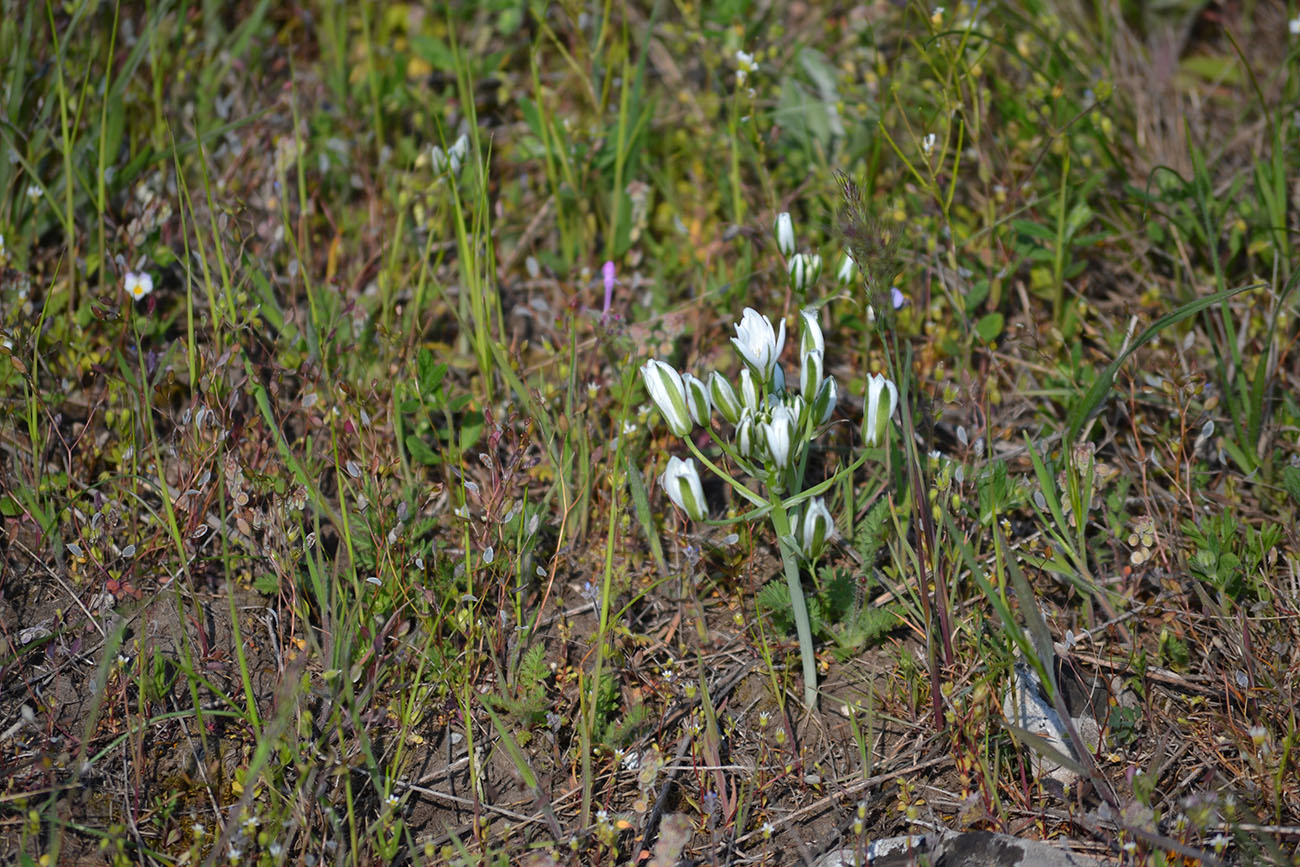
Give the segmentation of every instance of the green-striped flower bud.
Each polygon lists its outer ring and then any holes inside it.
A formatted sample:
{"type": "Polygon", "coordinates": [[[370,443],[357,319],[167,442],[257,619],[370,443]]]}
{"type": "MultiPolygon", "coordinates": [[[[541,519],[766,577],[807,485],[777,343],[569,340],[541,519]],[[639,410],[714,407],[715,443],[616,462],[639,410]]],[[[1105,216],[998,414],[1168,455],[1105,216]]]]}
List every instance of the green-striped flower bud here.
{"type": "Polygon", "coordinates": [[[704,520],[707,515],[706,502],[703,494],[701,481],[692,459],[683,460],[672,455],[659,481],[669,499],[692,519],[697,521],[704,520]]]}
{"type": "Polygon", "coordinates": [[[671,366],[661,361],[653,359],[648,361],[642,366],[641,371],[647,390],[652,400],[663,416],[669,428],[675,435],[684,436],[690,432],[692,424],[686,401],[685,387],[681,375],[671,366]]]}
{"type": "Polygon", "coordinates": [[[796,247],[791,216],[788,212],[781,212],[776,219],[774,228],[778,249],[783,256],[790,257],[794,252],[796,247]]]}
{"type": "Polygon", "coordinates": [[[850,254],[846,252],[842,255],[840,264],[836,274],[837,283],[843,288],[848,288],[850,287],[857,272],[856,264],[850,254]]]}
{"type": "Polygon", "coordinates": [[[885,440],[887,430],[898,403],[898,391],[894,383],[880,374],[873,374],[868,377],[868,386],[866,398],[866,417],[864,421],[863,434],[865,443],[870,446],[874,446],[885,440]]]}
{"type": "Polygon", "coordinates": [[[757,413],[761,408],[761,397],[758,385],[748,366],[741,370],[740,379],[740,401],[743,407],[753,413],[757,413]]]}
{"type": "Polygon", "coordinates": [[[798,534],[802,553],[810,560],[815,560],[820,554],[828,541],[834,534],[834,520],[823,498],[818,497],[811,500],[798,528],[798,534]]]}
{"type": "Polygon", "coordinates": [[[692,420],[697,424],[706,428],[710,426],[711,408],[709,390],[704,382],[689,373],[684,373],[683,378],[687,405],[692,420]]]}
{"type": "Polygon", "coordinates": [[[709,390],[712,403],[719,411],[725,420],[734,425],[739,420],[743,407],[729,381],[719,373],[715,371],[711,375],[709,381],[709,390]]]}
{"type": "Polygon", "coordinates": [[[800,381],[800,392],[809,402],[814,399],[820,388],[823,377],[823,353],[815,348],[803,353],[801,368],[800,381]]]}
{"type": "Polygon", "coordinates": [[[830,418],[837,404],[837,383],[833,377],[828,377],[823,380],[810,409],[810,414],[816,426],[824,425],[830,418]]]}
{"type": "Polygon", "coordinates": [[[813,307],[801,309],[800,314],[802,325],[800,343],[800,354],[803,355],[813,348],[824,353],[825,349],[823,334],[818,321],[818,309],[813,307]]]}

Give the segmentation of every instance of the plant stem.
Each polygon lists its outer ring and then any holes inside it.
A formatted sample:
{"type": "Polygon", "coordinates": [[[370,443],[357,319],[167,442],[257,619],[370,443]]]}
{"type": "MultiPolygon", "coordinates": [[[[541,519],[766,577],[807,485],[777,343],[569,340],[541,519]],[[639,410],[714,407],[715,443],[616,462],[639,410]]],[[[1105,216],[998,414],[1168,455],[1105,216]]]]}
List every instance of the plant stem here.
{"type": "Polygon", "coordinates": [[[779,495],[771,493],[771,516],[784,566],[784,571],[789,591],[792,615],[795,621],[799,643],[804,681],[804,703],[809,710],[814,709],[817,701],[817,690],[816,667],[809,616],[799,576],[798,563],[788,541],[791,535],[789,520],[784,504],[779,495]]]}

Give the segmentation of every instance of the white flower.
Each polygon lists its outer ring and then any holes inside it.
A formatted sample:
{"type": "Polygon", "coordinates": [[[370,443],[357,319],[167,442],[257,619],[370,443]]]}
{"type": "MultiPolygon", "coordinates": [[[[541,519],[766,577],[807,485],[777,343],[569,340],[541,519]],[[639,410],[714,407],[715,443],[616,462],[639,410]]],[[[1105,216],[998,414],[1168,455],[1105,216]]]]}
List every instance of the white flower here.
{"type": "Polygon", "coordinates": [[[704,427],[708,427],[710,423],[711,406],[708,386],[702,381],[689,373],[684,373],[683,378],[688,409],[692,420],[697,424],[704,427]]]}
{"type": "Polygon", "coordinates": [[[680,374],[671,366],[661,361],[653,359],[648,361],[642,366],[641,371],[648,393],[663,416],[670,430],[677,436],[684,436],[689,433],[692,427],[690,414],[687,406],[684,382],[680,374]]]}
{"type": "Polygon", "coordinates": [[[785,337],[785,322],[781,320],[778,334],[767,316],[762,315],[752,308],[746,308],[743,313],[741,322],[735,325],[736,337],[730,338],[745,362],[761,375],[762,380],[766,382],[783,349],[785,337]]]}
{"type": "Polygon", "coordinates": [[[874,446],[882,441],[898,402],[897,386],[881,374],[873,374],[868,377],[868,386],[866,400],[866,417],[863,428],[864,439],[867,445],[874,446]]]}
{"type": "Polygon", "coordinates": [[[922,139],[922,148],[924,153],[927,157],[932,154],[936,141],[936,133],[929,133],[922,139]]]}
{"type": "Polygon", "coordinates": [[[737,74],[737,82],[738,86],[744,86],[747,80],[749,74],[756,72],[759,68],[752,54],[741,50],[737,50],[735,57],[738,69],[737,74]]]}
{"type": "Polygon", "coordinates": [[[856,264],[852,257],[846,251],[842,257],[836,276],[837,281],[841,287],[848,288],[851,284],[856,273],[856,264]]]}
{"type": "Polygon", "coordinates": [[[778,468],[784,468],[789,464],[792,441],[794,437],[794,419],[789,409],[783,405],[776,405],[771,412],[771,419],[762,425],[762,435],[773,462],[778,468]]]}
{"type": "Polygon", "coordinates": [[[124,285],[127,292],[135,301],[139,301],[153,291],[153,282],[151,276],[146,272],[128,272],[125,276],[124,285]]]}
{"type": "Polygon", "coordinates": [[[743,408],[731,384],[719,372],[715,371],[711,375],[709,381],[709,392],[712,403],[719,411],[725,420],[734,425],[738,422],[743,408]]]}
{"type": "Polygon", "coordinates": [[[1300,36],[1300,16],[1298,16],[1290,20],[1288,24],[1290,34],[1300,36]]]}
{"type": "Polygon", "coordinates": [[[775,232],[778,249],[784,257],[791,257],[795,251],[795,241],[791,215],[787,212],[781,212],[777,217],[775,223],[775,232]]]}
{"type": "Polygon", "coordinates": [[[659,479],[660,483],[670,500],[694,520],[703,520],[706,516],[705,501],[699,476],[692,459],[683,460],[671,455],[665,470],[659,479]]]}
{"type": "Polygon", "coordinates": [[[37,202],[43,194],[43,191],[39,185],[35,184],[29,184],[26,189],[26,194],[30,201],[33,203],[37,202]]]}
{"type": "Polygon", "coordinates": [[[802,552],[806,558],[812,560],[819,556],[826,543],[834,534],[834,520],[823,498],[813,498],[809,504],[798,529],[802,552]]]}

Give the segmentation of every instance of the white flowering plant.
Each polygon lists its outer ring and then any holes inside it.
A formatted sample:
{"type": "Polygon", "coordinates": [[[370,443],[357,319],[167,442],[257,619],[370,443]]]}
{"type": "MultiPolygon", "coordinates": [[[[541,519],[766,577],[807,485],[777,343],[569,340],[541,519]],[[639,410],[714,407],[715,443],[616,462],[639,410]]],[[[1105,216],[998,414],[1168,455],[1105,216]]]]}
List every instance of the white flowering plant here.
{"type": "MultiPolygon", "coordinates": [[[[799,376],[787,378],[781,360],[787,338],[784,319],[775,323],[752,308],[746,308],[731,340],[742,362],[737,385],[717,370],[704,377],[679,372],[661,359],[647,360],[640,370],[648,392],[671,432],[685,442],[695,459],[671,457],[659,481],[670,501],[694,521],[707,519],[708,508],[696,460],[756,508],[734,520],[769,518],[776,533],[784,566],[792,617],[799,637],[805,683],[805,701],[810,707],[816,702],[816,672],[809,615],[800,579],[800,567],[812,569],[836,534],[835,518],[822,494],[837,480],[860,465],[866,454],[828,480],[804,487],[810,445],[830,423],[838,402],[839,386],[824,364],[826,348],[817,308],[805,308],[799,312],[799,376]],[[704,454],[692,437],[697,428],[707,433],[731,464],[762,484],[759,491],[743,483],[704,454]],[[712,423],[714,409],[731,428],[728,436],[712,423]]],[[[868,399],[871,443],[881,440],[897,405],[897,389],[881,376],[868,399]]],[[[777,222],[778,237],[789,231],[788,223],[777,222]]]]}

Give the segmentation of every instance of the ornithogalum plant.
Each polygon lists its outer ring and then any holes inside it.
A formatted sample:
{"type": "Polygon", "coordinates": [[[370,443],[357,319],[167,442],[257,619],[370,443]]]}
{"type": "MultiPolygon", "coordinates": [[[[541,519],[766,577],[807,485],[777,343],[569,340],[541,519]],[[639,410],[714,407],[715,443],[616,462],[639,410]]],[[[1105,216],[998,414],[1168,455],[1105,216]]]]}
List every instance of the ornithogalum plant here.
{"type": "MultiPolygon", "coordinates": [[[[810,621],[800,579],[801,565],[811,569],[835,533],[835,521],[824,499],[817,495],[829,488],[835,477],[805,489],[804,480],[809,446],[830,421],[838,400],[838,383],[826,373],[825,344],[816,309],[808,307],[800,312],[799,377],[787,381],[780,361],[786,337],[784,320],[775,328],[768,317],[746,308],[731,340],[743,363],[737,387],[717,370],[705,378],[680,373],[662,360],[647,360],[641,371],[650,396],[672,432],[683,439],[698,461],[755,506],[743,519],[770,518],[778,540],[801,652],[807,706],[816,702],[816,672],[810,621]],[[762,485],[758,491],[746,485],[706,457],[690,436],[696,425],[705,430],[734,465],[762,485]],[[731,426],[730,436],[722,436],[713,423],[713,409],[731,426]]],[[[671,456],[659,482],[670,500],[694,521],[707,518],[707,506],[695,461],[671,456]]],[[[878,442],[897,402],[895,387],[882,378],[870,396],[870,440],[878,442]]],[[[850,473],[860,460],[842,471],[850,473]]]]}

